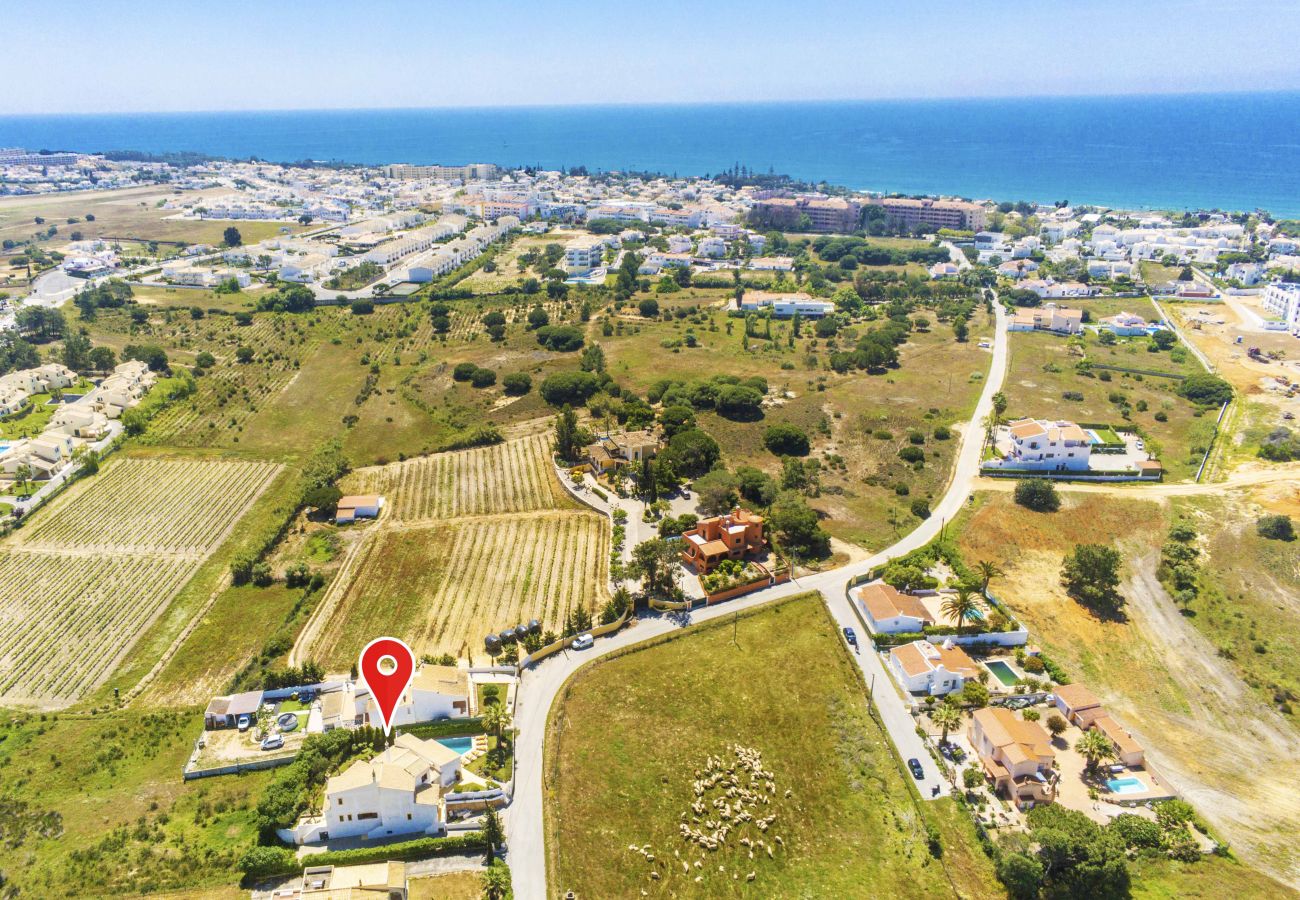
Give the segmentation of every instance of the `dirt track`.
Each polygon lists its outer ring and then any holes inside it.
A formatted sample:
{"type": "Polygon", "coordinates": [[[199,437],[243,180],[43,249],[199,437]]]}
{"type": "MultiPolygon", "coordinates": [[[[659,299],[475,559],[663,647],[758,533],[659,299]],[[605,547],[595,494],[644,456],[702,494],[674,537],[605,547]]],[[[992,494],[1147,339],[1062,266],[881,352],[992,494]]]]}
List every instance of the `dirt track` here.
{"type": "MultiPolygon", "coordinates": [[[[1300,484],[1300,462],[1239,469],[1223,481],[1199,483],[1187,482],[1161,483],[1157,484],[1056,482],[1057,491],[1068,492],[1109,494],[1134,499],[1220,494],[1235,489],[1278,483],[1300,484]]],[[[975,483],[974,490],[1010,492],[1015,488],[1017,480],[981,477],[975,483]]]]}
{"type": "MultiPolygon", "coordinates": [[[[1235,851],[1245,860],[1293,886],[1300,886],[1300,858],[1292,838],[1300,831],[1300,797],[1295,776],[1300,762],[1300,738],[1280,714],[1262,702],[1231,666],[1183,616],[1157,578],[1154,552],[1133,559],[1121,591],[1128,599],[1130,621],[1164,661],[1173,680],[1178,684],[1192,709],[1189,715],[1151,707],[1125,714],[1124,719],[1140,737],[1154,766],[1217,828],[1232,839],[1235,851]]],[[[1106,700],[1123,710],[1126,702],[1117,697],[1106,700]]]]}

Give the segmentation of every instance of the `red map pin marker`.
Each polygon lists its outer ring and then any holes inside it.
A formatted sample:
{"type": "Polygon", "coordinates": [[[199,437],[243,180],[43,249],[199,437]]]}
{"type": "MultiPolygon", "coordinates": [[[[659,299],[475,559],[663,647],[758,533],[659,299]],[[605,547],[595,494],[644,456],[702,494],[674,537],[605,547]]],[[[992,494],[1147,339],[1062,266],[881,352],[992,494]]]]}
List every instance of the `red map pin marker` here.
{"type": "Polygon", "coordinates": [[[390,637],[381,637],[370,642],[362,651],[359,658],[359,670],[379,708],[385,734],[390,734],[393,714],[400,698],[412,681],[414,670],[414,657],[410,648],[401,640],[390,637]]]}

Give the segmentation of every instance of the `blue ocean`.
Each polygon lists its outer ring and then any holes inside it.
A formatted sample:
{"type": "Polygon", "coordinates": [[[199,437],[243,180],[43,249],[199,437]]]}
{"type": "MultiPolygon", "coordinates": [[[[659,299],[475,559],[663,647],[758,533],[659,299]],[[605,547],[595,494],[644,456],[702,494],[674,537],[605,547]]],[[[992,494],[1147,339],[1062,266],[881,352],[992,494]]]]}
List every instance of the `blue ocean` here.
{"type": "Polygon", "coordinates": [[[867,190],[957,194],[970,197],[1157,208],[1267,209],[1276,215],[1300,217],[1300,92],[1214,95],[900,101],[147,114],[0,116],[0,146],[24,146],[32,149],[190,151],[284,162],[313,158],[371,164],[394,162],[453,164],[480,161],[551,168],[584,165],[590,170],[639,170],[700,176],[737,165],[867,190]]]}

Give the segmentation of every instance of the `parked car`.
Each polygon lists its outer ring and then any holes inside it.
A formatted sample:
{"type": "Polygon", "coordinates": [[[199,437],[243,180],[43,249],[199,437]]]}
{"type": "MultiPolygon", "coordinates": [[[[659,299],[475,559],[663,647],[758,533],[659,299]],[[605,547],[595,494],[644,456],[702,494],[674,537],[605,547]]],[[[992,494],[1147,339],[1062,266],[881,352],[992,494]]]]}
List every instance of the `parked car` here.
{"type": "Polygon", "coordinates": [[[844,636],[849,645],[857,647],[857,639],[855,631],[852,627],[844,627],[843,630],[844,636]]]}
{"type": "Polygon", "coordinates": [[[249,716],[245,714],[240,716],[237,721],[238,730],[241,732],[247,731],[251,725],[251,720],[249,716]]]}
{"type": "Polygon", "coordinates": [[[273,750],[282,748],[284,745],[284,739],[282,735],[278,734],[273,734],[263,739],[260,745],[261,750],[273,750]]]}
{"type": "Polygon", "coordinates": [[[911,758],[907,760],[907,765],[916,780],[920,781],[924,779],[924,771],[918,758],[911,758]]]}
{"type": "Polygon", "coordinates": [[[574,650],[583,650],[591,648],[594,644],[594,637],[589,633],[583,633],[576,637],[571,646],[574,650]]]}

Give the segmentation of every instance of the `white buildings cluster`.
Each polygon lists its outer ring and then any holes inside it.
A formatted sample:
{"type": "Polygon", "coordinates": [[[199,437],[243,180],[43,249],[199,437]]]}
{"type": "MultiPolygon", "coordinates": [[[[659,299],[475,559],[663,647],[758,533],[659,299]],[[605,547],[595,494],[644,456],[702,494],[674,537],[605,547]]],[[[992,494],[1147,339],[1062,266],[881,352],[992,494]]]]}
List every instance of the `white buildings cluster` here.
{"type": "MultiPolygon", "coordinates": [[[[139,401],[154,382],[155,376],[143,362],[132,360],[121,364],[98,385],[75,401],[63,400],[39,436],[10,442],[0,441],[0,472],[12,479],[25,469],[33,480],[47,480],[57,475],[73,462],[74,451],[81,443],[98,441],[108,436],[113,428],[109,423],[139,401]]],[[[37,368],[11,373],[0,378],[0,416],[18,413],[36,398],[75,386],[79,382],[75,373],[60,364],[48,364],[37,368]]]]}

